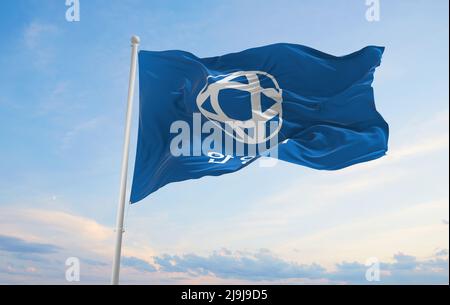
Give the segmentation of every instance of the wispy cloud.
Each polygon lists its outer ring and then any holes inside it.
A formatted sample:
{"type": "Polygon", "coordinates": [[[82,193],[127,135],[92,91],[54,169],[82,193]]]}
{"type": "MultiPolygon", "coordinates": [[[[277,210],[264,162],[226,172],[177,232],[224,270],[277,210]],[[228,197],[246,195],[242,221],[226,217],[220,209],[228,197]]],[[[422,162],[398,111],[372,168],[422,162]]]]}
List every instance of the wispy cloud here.
{"type": "Polygon", "coordinates": [[[430,139],[428,138],[404,146],[397,149],[393,151],[391,160],[394,161],[409,157],[418,156],[444,149],[449,147],[449,140],[448,135],[436,136],[430,139]]]}
{"type": "Polygon", "coordinates": [[[94,117],[94,118],[84,121],[74,126],[68,131],[64,134],[61,140],[61,144],[60,149],[63,150],[69,149],[72,144],[73,139],[80,134],[84,132],[92,131],[94,129],[98,127],[103,123],[104,123],[104,118],[102,117],[94,117]]]}
{"type": "MultiPolygon", "coordinates": [[[[65,261],[68,257],[78,257],[81,262],[82,273],[86,282],[91,283],[95,282],[108,283],[110,274],[111,261],[114,245],[114,231],[112,227],[105,226],[90,218],[65,211],[22,208],[11,209],[1,207],[0,212],[0,258],[0,269],[9,270],[9,275],[14,274],[18,277],[2,278],[0,273],[0,282],[13,283],[11,282],[28,283],[39,282],[44,275],[48,283],[57,283],[64,279],[65,261]],[[27,272],[27,268],[35,268],[36,272],[27,272]]],[[[124,275],[131,272],[154,271],[154,266],[150,258],[155,254],[154,250],[148,246],[147,241],[138,239],[131,236],[125,242],[123,252],[124,275]]]]}
{"type": "Polygon", "coordinates": [[[37,115],[42,115],[57,111],[58,112],[62,112],[65,110],[69,110],[74,108],[76,106],[67,102],[68,91],[69,87],[69,81],[59,81],[54,85],[52,89],[45,93],[45,98],[39,103],[37,111],[36,110],[37,115]]]}
{"type": "Polygon", "coordinates": [[[123,257],[122,260],[122,266],[125,267],[130,267],[134,268],[139,271],[151,272],[155,272],[157,269],[153,265],[146,261],[145,260],[134,257],[123,257]]]}
{"type": "Polygon", "coordinates": [[[0,229],[4,235],[12,235],[27,241],[32,241],[38,243],[52,244],[64,249],[64,253],[68,253],[78,257],[80,253],[86,252],[93,258],[109,254],[112,248],[113,234],[113,229],[98,223],[92,219],[78,215],[63,211],[38,209],[1,209],[0,216],[0,229]]]}
{"type": "Polygon", "coordinates": [[[0,235],[0,251],[15,253],[38,254],[44,254],[53,253],[57,252],[60,248],[54,245],[50,244],[37,243],[26,241],[22,239],[14,237],[8,236],[0,235]]]}
{"type": "Polygon", "coordinates": [[[43,69],[47,68],[52,61],[54,57],[56,52],[54,39],[60,34],[60,29],[54,25],[37,21],[33,21],[24,29],[23,36],[23,43],[27,50],[31,52],[32,60],[33,64],[38,68],[43,69]]]}
{"type": "Polygon", "coordinates": [[[446,110],[433,115],[425,120],[418,122],[411,122],[405,127],[398,130],[391,136],[390,145],[390,149],[385,157],[372,162],[364,163],[358,166],[349,168],[344,171],[351,172],[365,171],[374,168],[392,166],[403,161],[407,161],[416,158],[425,157],[432,154],[449,149],[449,112],[447,108],[446,110]],[[409,127],[414,124],[414,128],[409,127]]]}
{"type": "Polygon", "coordinates": [[[57,34],[59,31],[57,27],[51,24],[42,23],[40,22],[34,21],[25,28],[24,33],[24,41],[26,46],[30,49],[34,49],[41,46],[41,44],[46,38],[46,36],[50,35],[57,34]]]}

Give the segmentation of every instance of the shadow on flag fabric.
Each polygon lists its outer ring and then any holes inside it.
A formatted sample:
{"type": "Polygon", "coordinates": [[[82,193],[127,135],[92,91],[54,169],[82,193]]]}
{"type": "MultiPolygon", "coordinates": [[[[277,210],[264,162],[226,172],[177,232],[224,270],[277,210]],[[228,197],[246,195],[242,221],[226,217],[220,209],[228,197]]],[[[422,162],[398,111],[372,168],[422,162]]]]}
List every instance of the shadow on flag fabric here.
{"type": "Polygon", "coordinates": [[[217,57],[201,58],[184,51],[165,51],[159,52],[143,51],[139,52],[140,105],[138,143],[130,202],[135,203],[169,183],[208,176],[216,176],[237,171],[247,166],[262,156],[266,156],[320,170],[336,170],[384,156],[388,148],[388,125],[376,110],[372,85],[375,70],[380,64],[384,47],[370,46],[342,58],[329,55],[305,46],[281,43],[252,49],[217,57]]]}

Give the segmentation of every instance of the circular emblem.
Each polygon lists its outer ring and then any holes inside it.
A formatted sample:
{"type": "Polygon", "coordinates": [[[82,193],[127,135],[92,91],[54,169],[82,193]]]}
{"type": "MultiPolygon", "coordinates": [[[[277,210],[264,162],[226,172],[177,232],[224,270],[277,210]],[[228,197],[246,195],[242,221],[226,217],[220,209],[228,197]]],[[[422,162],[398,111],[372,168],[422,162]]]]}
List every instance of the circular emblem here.
{"type": "Polygon", "coordinates": [[[197,96],[196,103],[201,113],[209,120],[213,122],[221,128],[225,132],[236,140],[248,144],[257,144],[266,142],[278,134],[282,126],[283,121],[282,116],[282,92],[275,78],[271,75],[262,71],[239,71],[227,75],[211,76],[207,77],[207,83],[197,96]],[[246,118],[235,118],[240,114],[248,114],[246,118]],[[230,128],[224,128],[226,124],[230,128]]]}

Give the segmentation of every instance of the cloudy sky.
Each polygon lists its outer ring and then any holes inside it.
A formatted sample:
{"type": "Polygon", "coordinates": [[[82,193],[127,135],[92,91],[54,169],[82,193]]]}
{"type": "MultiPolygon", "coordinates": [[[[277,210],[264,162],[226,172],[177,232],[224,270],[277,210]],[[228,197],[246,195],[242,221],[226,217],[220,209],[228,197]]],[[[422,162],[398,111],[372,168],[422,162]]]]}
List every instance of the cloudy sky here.
{"type": "MultiPolygon", "coordinates": [[[[67,257],[78,257],[81,263],[81,283],[108,283],[110,275],[129,64],[129,39],[132,34],[139,34],[144,50],[183,49],[202,57],[218,55],[277,42],[304,44],[335,55],[345,55],[368,45],[386,45],[383,63],[376,73],[375,90],[377,107],[391,126],[390,153],[384,158],[336,172],[321,172],[281,162],[275,168],[261,168],[256,165],[230,175],[172,184],[127,209],[122,276],[122,283],[174,284],[187,283],[350,283],[365,284],[366,262],[376,260],[380,263],[381,283],[425,283],[448,284],[449,213],[448,0],[381,0],[380,22],[368,22],[365,17],[367,7],[364,0],[332,1],[231,1],[81,0],[81,21],[76,23],[67,23],[65,0],[20,0],[0,2],[0,170],[0,283],[64,283],[67,257]]],[[[134,160],[137,125],[135,112],[131,153],[134,160]]]]}

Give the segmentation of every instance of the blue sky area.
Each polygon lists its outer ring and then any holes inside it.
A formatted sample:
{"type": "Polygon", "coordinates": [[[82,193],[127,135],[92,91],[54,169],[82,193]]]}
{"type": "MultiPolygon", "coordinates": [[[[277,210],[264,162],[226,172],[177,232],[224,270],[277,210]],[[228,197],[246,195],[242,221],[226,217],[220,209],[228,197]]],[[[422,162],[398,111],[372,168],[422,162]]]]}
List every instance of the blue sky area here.
{"type": "MultiPolygon", "coordinates": [[[[384,158],[336,172],[322,172],[281,162],[274,168],[250,167],[230,175],[172,184],[127,209],[122,283],[365,283],[366,261],[374,257],[381,263],[381,283],[448,283],[449,147],[448,0],[381,0],[380,22],[368,22],[365,17],[367,7],[364,0],[234,1],[81,0],[80,22],[67,23],[65,0],[20,0],[0,2],[0,222],[0,283],[67,283],[64,277],[66,257],[77,257],[81,260],[81,283],[108,283],[110,274],[128,79],[131,34],[141,36],[141,48],[147,50],[182,49],[203,57],[219,55],[278,42],[304,44],[334,55],[345,55],[369,45],[386,46],[383,63],[376,73],[374,83],[377,107],[391,127],[390,153],[384,158]]],[[[131,156],[134,161],[137,130],[137,112],[133,117],[131,156]]]]}

